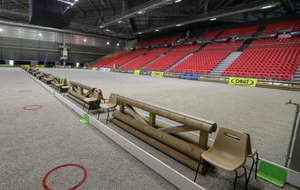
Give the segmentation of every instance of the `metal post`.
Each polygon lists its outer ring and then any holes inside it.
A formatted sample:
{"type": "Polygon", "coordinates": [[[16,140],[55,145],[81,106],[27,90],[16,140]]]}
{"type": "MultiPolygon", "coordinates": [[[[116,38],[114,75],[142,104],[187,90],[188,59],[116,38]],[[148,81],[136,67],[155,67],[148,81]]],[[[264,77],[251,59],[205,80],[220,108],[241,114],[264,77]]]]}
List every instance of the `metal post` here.
{"type": "MultiPolygon", "coordinates": [[[[287,153],[286,157],[285,166],[286,167],[288,167],[288,162],[290,158],[291,147],[295,136],[295,134],[294,134],[296,129],[297,119],[299,114],[300,104],[292,103],[291,99],[290,101],[285,104],[291,104],[296,105],[295,115],[292,131],[290,140],[287,153]]],[[[298,124],[299,126],[300,124],[300,120],[298,124]]]]}

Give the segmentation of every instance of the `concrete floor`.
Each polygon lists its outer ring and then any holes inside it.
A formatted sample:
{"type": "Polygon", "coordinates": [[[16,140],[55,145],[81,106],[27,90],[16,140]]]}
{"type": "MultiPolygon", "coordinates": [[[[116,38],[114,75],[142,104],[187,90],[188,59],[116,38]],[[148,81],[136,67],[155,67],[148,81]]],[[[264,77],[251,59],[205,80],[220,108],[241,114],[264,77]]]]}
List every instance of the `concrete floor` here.
{"type": "MultiPolygon", "coordinates": [[[[4,68],[0,70],[0,89],[2,96],[0,100],[1,119],[0,138],[1,159],[0,168],[0,189],[42,189],[41,182],[45,174],[56,166],[67,163],[77,163],[83,165],[88,171],[89,175],[86,181],[79,189],[176,189],[171,184],[164,180],[154,172],[130,155],[93,127],[87,124],[80,124],[78,116],[56,99],[50,96],[48,92],[28,77],[21,70],[4,68]],[[23,110],[24,106],[33,104],[43,105],[43,109],[27,111],[23,110]]],[[[214,121],[219,125],[243,131],[251,134],[252,144],[256,147],[263,158],[282,164],[289,139],[295,107],[284,105],[290,99],[300,103],[299,92],[238,86],[205,82],[143,76],[119,73],[111,73],[83,70],[45,69],[46,72],[63,76],[71,80],[95,87],[101,88],[107,97],[113,92],[132,98],[214,121]]],[[[195,173],[162,153],[144,143],[110,123],[108,126],[169,165],[192,180],[195,173]]],[[[54,189],[64,189],[76,184],[82,175],[82,170],[72,167],[61,168],[49,178],[47,184],[54,189]]],[[[207,189],[232,189],[233,173],[223,171],[217,169],[217,173],[210,173],[205,176],[198,176],[197,183],[207,189]]],[[[251,179],[248,189],[281,189],[260,179],[258,181],[251,179]]],[[[239,180],[237,189],[243,189],[244,182],[239,180]]],[[[296,189],[288,185],[285,185],[284,189],[296,189]]]]}
{"type": "MultiPolygon", "coordinates": [[[[143,164],[89,124],[81,124],[79,116],[55,98],[50,96],[48,92],[19,69],[15,68],[0,68],[0,75],[1,82],[0,87],[1,96],[0,101],[0,119],[1,123],[0,132],[0,148],[1,152],[0,157],[0,190],[33,190],[44,189],[42,185],[42,180],[48,171],[57,166],[64,164],[73,163],[81,165],[87,170],[88,176],[86,180],[79,189],[91,190],[98,189],[176,189],[175,187],[152,170],[143,164]],[[32,110],[25,110],[22,108],[29,105],[41,105],[42,109],[32,110]]],[[[83,172],[80,168],[72,167],[65,167],[59,169],[51,174],[47,180],[47,185],[52,189],[68,189],[80,182],[83,176],[83,172]]],[[[29,108],[39,108],[30,106],[29,108]]]]}

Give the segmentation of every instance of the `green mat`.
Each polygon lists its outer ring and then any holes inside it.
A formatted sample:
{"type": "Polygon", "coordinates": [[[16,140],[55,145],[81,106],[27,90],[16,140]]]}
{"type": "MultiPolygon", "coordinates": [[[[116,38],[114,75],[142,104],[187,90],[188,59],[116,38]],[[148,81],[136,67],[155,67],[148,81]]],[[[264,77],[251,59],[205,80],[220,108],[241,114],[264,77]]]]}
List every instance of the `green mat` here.
{"type": "Polygon", "coordinates": [[[287,175],[287,171],[284,169],[270,163],[263,161],[261,161],[259,167],[257,174],[257,176],[276,185],[280,187],[283,187],[285,183],[287,175]]]}
{"type": "Polygon", "coordinates": [[[84,118],[79,121],[82,123],[89,123],[89,118],[88,114],[84,114],[84,118]]]}

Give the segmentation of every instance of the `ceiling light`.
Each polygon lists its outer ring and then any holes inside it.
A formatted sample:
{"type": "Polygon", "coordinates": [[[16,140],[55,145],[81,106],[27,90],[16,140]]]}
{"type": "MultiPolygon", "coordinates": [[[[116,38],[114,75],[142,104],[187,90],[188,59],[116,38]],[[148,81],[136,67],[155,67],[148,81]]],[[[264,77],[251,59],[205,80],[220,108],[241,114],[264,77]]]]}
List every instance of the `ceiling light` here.
{"type": "Polygon", "coordinates": [[[4,29],[0,28],[0,32],[4,31],[2,30],[4,29]]]}
{"type": "Polygon", "coordinates": [[[143,11],[139,11],[138,14],[143,14],[144,12],[143,11]]]}
{"type": "Polygon", "coordinates": [[[100,28],[104,28],[103,24],[102,26],[101,24],[100,28]]]}
{"type": "Polygon", "coordinates": [[[175,0],[175,3],[181,2],[183,0],[175,0]]]}
{"type": "Polygon", "coordinates": [[[182,24],[178,24],[175,26],[182,26],[182,24]]]}
{"type": "Polygon", "coordinates": [[[109,32],[111,30],[108,29],[104,30],[109,32]]]}
{"type": "Polygon", "coordinates": [[[138,34],[142,34],[142,32],[138,32],[138,34]]]}
{"type": "Polygon", "coordinates": [[[271,8],[275,5],[267,5],[269,6],[265,6],[260,9],[266,9],[271,8]]]}
{"type": "Polygon", "coordinates": [[[159,30],[160,29],[156,29],[155,32],[158,32],[159,30]]]}
{"type": "Polygon", "coordinates": [[[42,34],[40,33],[37,35],[42,36],[42,34]]]}
{"type": "Polygon", "coordinates": [[[118,46],[121,44],[117,43],[117,47],[118,46]]]}
{"type": "Polygon", "coordinates": [[[121,20],[117,22],[119,23],[123,22],[121,21],[121,20]]]}
{"type": "Polygon", "coordinates": [[[86,42],[86,39],[83,39],[84,42],[86,42]]]}
{"type": "Polygon", "coordinates": [[[216,18],[211,18],[210,21],[214,21],[218,19],[216,18]]]}
{"type": "Polygon", "coordinates": [[[107,42],[107,45],[111,44],[109,43],[111,42],[107,42]]]}

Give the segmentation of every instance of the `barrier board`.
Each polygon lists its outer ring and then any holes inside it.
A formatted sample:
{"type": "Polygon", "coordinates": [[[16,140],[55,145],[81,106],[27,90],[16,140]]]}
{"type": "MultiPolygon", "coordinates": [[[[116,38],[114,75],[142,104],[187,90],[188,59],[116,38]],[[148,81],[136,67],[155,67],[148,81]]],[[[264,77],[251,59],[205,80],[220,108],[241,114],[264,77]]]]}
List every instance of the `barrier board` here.
{"type": "Polygon", "coordinates": [[[34,67],[39,68],[45,68],[45,66],[43,65],[37,65],[34,67]]]}
{"type": "Polygon", "coordinates": [[[229,80],[229,84],[238,85],[248,86],[252,86],[255,87],[257,82],[257,79],[243,78],[230,77],[229,80]]]}
{"type": "Polygon", "coordinates": [[[134,74],[139,75],[140,74],[140,70],[134,70],[134,74]]]}
{"type": "Polygon", "coordinates": [[[162,77],[163,77],[164,73],[165,72],[162,72],[152,71],[151,76],[162,77]]]}

